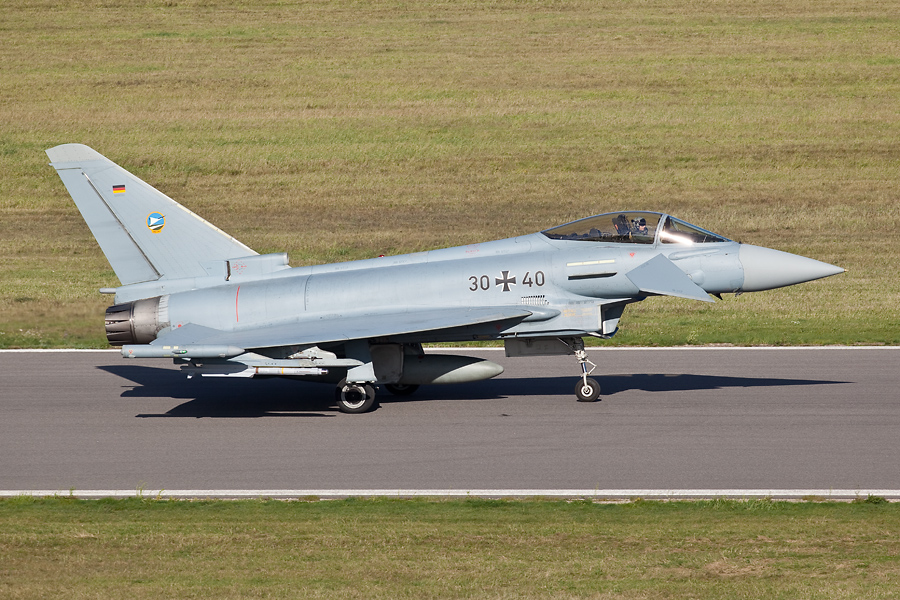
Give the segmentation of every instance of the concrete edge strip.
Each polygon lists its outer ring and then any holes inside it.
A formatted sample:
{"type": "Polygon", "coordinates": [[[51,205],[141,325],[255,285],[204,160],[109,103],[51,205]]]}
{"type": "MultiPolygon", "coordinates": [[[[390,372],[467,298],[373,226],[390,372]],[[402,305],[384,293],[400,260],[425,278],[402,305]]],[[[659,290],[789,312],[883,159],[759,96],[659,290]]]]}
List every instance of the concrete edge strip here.
{"type": "Polygon", "coordinates": [[[121,353],[121,349],[117,348],[101,349],[84,349],[72,348],[68,349],[64,348],[60,348],[56,349],[0,349],[0,353],[73,353],[121,353]]]}
{"type": "Polygon", "coordinates": [[[793,500],[849,500],[879,497],[891,500],[900,500],[900,489],[665,489],[473,489],[469,490],[443,489],[229,489],[183,490],[147,489],[127,490],[73,490],[0,490],[0,498],[31,497],[71,497],[81,499],[121,498],[174,499],[331,499],[355,497],[374,498],[503,498],[519,499],[528,498],[579,499],[622,501],[638,499],[666,500],[699,499],[754,499],[763,498],[793,500]]]}

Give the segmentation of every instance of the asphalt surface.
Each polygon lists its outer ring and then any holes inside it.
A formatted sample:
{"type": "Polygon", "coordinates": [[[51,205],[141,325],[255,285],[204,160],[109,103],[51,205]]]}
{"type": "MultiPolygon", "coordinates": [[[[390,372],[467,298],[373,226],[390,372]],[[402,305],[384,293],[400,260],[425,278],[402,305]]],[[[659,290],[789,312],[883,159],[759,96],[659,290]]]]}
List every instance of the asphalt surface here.
{"type": "Polygon", "coordinates": [[[900,348],[837,348],[773,349],[701,348],[697,349],[606,349],[590,351],[603,389],[603,401],[589,404],[574,401],[577,363],[573,357],[505,358],[501,350],[471,350],[462,353],[487,357],[505,366],[505,374],[485,382],[423,388],[411,398],[395,398],[382,390],[380,409],[365,415],[346,415],[335,410],[332,386],[283,380],[186,379],[169,360],[127,360],[112,352],[0,352],[0,490],[57,489],[440,489],[786,488],[900,489],[900,348]]]}

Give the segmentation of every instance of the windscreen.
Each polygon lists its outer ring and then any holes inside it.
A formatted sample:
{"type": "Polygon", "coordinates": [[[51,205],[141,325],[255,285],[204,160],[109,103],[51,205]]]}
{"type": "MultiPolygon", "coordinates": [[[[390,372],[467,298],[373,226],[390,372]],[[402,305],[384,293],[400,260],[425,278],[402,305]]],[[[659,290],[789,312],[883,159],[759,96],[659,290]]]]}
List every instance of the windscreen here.
{"type": "Polygon", "coordinates": [[[723,237],[688,223],[672,217],[667,217],[660,233],[660,241],[663,243],[676,243],[692,245],[698,243],[724,242],[729,240],[723,237]]]}

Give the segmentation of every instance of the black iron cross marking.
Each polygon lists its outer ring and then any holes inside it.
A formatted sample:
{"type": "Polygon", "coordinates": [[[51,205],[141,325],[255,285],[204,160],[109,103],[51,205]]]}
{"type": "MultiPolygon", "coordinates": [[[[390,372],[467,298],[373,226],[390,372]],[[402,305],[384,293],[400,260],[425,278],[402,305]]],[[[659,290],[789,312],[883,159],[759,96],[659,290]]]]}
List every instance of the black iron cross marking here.
{"type": "Polygon", "coordinates": [[[501,271],[502,278],[495,278],[496,285],[498,286],[502,285],[503,287],[502,291],[506,292],[510,291],[510,285],[516,285],[516,276],[510,277],[509,275],[509,271],[501,271]]]}

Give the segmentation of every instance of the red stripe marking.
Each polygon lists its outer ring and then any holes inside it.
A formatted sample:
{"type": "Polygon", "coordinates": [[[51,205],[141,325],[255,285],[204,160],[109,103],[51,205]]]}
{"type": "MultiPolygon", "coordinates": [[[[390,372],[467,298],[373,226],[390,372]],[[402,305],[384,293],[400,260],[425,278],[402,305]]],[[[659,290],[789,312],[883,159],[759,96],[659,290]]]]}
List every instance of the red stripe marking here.
{"type": "Polygon", "coordinates": [[[235,306],[235,310],[236,322],[239,322],[238,305],[238,300],[240,288],[240,286],[238,286],[236,292],[235,306]]]}

